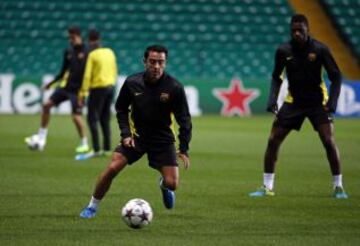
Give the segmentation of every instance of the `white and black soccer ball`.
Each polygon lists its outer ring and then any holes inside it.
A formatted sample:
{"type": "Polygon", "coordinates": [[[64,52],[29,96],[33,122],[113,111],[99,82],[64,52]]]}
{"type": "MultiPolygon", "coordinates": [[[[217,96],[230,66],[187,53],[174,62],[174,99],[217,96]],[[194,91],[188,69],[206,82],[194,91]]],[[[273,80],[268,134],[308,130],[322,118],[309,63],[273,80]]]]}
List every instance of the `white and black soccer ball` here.
{"type": "Polygon", "coordinates": [[[40,140],[38,135],[33,135],[30,137],[26,138],[26,140],[25,141],[29,149],[35,151],[35,150],[39,150],[40,145],[39,142],[40,140]]]}
{"type": "Polygon", "coordinates": [[[151,207],[149,203],[142,199],[136,198],[128,201],[122,209],[121,214],[123,221],[130,227],[134,229],[139,229],[144,227],[148,225],[152,220],[153,216],[153,212],[151,207]]]}

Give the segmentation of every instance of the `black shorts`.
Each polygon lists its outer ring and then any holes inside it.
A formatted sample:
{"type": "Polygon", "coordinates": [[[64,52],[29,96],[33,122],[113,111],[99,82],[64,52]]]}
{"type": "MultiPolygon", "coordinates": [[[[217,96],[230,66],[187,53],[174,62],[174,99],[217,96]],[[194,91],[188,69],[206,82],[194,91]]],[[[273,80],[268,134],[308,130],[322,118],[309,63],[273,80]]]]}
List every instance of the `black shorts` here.
{"type": "Polygon", "coordinates": [[[69,92],[64,89],[60,88],[61,89],[56,89],[54,93],[51,95],[50,100],[55,104],[53,105],[57,106],[63,102],[69,100],[70,100],[73,114],[81,114],[82,112],[82,108],[78,103],[78,98],[77,93],[69,92]]]}
{"type": "Polygon", "coordinates": [[[274,127],[280,127],[290,129],[300,130],[303,123],[306,117],[309,119],[315,131],[319,130],[318,129],[319,125],[333,122],[332,115],[324,110],[323,106],[307,107],[302,107],[298,106],[288,103],[284,103],[280,109],[273,124],[274,127]]]}
{"type": "Polygon", "coordinates": [[[120,144],[116,147],[114,151],[123,154],[127,158],[129,166],[130,165],[140,159],[146,152],[148,161],[149,166],[155,169],[159,169],[165,166],[178,166],[176,158],[176,149],[174,144],[147,145],[135,140],[135,147],[133,148],[126,147],[120,144]]]}

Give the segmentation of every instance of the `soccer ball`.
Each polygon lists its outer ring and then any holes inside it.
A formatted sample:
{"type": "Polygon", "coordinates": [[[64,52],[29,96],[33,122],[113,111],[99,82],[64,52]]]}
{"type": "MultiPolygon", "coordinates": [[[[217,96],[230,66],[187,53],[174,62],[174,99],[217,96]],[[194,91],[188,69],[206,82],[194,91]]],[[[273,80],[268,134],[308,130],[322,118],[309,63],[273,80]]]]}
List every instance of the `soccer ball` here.
{"type": "Polygon", "coordinates": [[[153,212],[151,207],[149,203],[142,199],[136,198],[128,201],[122,209],[121,213],[123,221],[130,227],[134,229],[139,229],[144,227],[148,225],[152,220],[153,216],[153,212]]]}
{"type": "Polygon", "coordinates": [[[35,151],[35,150],[39,150],[40,146],[39,142],[40,140],[38,135],[36,134],[26,138],[25,141],[29,149],[35,151]]]}

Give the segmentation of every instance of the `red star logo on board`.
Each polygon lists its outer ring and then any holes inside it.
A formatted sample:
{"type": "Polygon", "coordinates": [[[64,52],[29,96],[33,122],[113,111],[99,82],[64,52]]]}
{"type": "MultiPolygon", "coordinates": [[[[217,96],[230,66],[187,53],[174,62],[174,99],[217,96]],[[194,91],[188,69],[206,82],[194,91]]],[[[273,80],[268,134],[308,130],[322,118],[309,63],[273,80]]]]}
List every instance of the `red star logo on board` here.
{"type": "Polygon", "coordinates": [[[241,80],[237,78],[233,78],[230,83],[230,87],[226,89],[220,88],[213,88],[213,95],[219,99],[223,104],[221,111],[221,115],[228,116],[232,116],[236,114],[240,116],[244,116],[251,115],[251,110],[249,105],[254,99],[258,97],[260,93],[258,89],[245,89],[241,80]]]}

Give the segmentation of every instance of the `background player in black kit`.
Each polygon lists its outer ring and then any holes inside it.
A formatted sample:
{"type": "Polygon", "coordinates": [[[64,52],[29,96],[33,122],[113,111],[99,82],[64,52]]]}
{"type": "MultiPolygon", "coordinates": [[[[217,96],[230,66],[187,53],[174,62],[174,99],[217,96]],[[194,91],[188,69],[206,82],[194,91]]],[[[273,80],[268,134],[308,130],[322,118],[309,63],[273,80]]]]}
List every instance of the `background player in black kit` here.
{"type": "Polygon", "coordinates": [[[348,197],[343,188],[342,181],[339,152],[334,139],[332,119],[331,113],[336,112],[337,100],[340,92],[341,84],[341,75],[338,67],[328,48],[325,45],[309,36],[309,27],[307,18],[303,15],[298,14],[292,17],[290,26],[291,30],[291,41],[280,45],[276,52],[274,70],[272,76],[272,83],[267,110],[276,114],[276,117],[269,138],[264,160],[264,186],[248,195],[256,197],[271,196],[275,194],[273,190],[275,165],[277,158],[279,149],[282,142],[292,129],[299,130],[305,118],[308,118],[319,136],[326,151],[331,170],[333,177],[334,193],[334,197],[342,199],[348,197]],[[289,92],[284,104],[278,112],[277,105],[277,99],[282,81],[282,74],[285,69],[289,85],[288,88],[289,92]],[[331,82],[329,97],[325,83],[322,77],[322,68],[324,67],[331,82]]]}
{"type": "Polygon", "coordinates": [[[178,165],[176,161],[175,137],[172,128],[172,114],[179,125],[179,139],[180,143],[178,156],[184,163],[186,170],[190,164],[188,156],[188,147],[191,137],[192,124],[184,89],[183,86],[168,74],[164,72],[168,52],[164,46],[154,45],[147,48],[144,54],[144,58],[145,72],[139,73],[128,77],[124,83],[116,103],[117,118],[121,132],[121,142],[115,150],[111,161],[106,170],[100,175],[94,192],[89,204],[79,215],[84,218],[90,218],[94,217],[99,203],[109,188],[113,179],[127,164],[131,164],[138,160],[146,153],[151,167],[159,171],[161,175],[160,182],[160,188],[162,192],[164,205],[169,209],[173,208],[175,201],[175,196],[174,192],[178,186],[178,165]]]}
{"type": "Polygon", "coordinates": [[[51,85],[62,80],[65,80],[65,84],[56,89],[48,101],[44,103],[41,116],[41,125],[38,133],[31,136],[25,139],[26,143],[33,141],[34,138],[38,140],[39,150],[43,150],[46,144],[47,133],[51,115],[50,112],[51,108],[60,104],[65,101],[70,100],[72,109],[72,118],[79,134],[81,141],[80,145],[76,148],[76,152],[80,153],[89,151],[88,143],[86,137],[84,124],[82,120],[82,107],[78,103],[78,97],[77,95],[82,83],[85,68],[87,53],[87,49],[82,39],[80,28],[73,26],[68,28],[68,35],[70,47],[65,49],[64,53],[63,64],[60,73],[49,83],[45,87],[45,89],[49,89],[51,85]]]}

